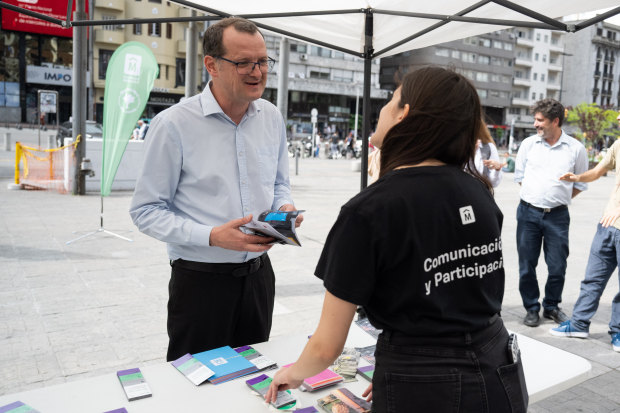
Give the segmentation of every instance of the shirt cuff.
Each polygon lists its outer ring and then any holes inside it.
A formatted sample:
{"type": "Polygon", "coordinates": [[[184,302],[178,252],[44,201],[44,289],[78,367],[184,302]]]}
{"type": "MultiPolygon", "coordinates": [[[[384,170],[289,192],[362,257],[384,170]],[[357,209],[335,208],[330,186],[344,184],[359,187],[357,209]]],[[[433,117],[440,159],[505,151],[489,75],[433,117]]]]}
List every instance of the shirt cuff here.
{"type": "Polygon", "coordinates": [[[587,190],[588,188],[588,184],[586,183],[578,182],[573,184],[573,188],[578,190],[582,191],[582,192],[587,190]]]}
{"type": "Polygon", "coordinates": [[[290,204],[294,206],[296,206],[295,205],[292,199],[287,199],[281,198],[274,200],[274,201],[272,205],[273,210],[280,210],[281,207],[286,204],[290,204]]]}
{"type": "Polygon", "coordinates": [[[213,228],[214,227],[195,223],[192,228],[190,236],[190,245],[196,245],[201,246],[210,247],[210,235],[213,228]]]}
{"type": "Polygon", "coordinates": [[[513,180],[516,183],[521,183],[523,181],[523,177],[514,177],[513,180]]]}

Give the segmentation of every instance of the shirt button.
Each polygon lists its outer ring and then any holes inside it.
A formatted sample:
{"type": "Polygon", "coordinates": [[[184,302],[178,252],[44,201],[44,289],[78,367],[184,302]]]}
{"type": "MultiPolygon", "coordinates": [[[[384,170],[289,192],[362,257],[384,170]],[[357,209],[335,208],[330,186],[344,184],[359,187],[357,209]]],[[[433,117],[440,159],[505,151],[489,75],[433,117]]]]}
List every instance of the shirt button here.
{"type": "Polygon", "coordinates": [[[240,156],[243,156],[243,152],[241,150],[239,153],[240,156]]]}
{"type": "Polygon", "coordinates": [[[245,210],[248,211],[250,209],[247,207],[245,207],[245,210]]]}
{"type": "Polygon", "coordinates": [[[245,184],[247,182],[244,180],[243,179],[242,184],[245,184]]]}

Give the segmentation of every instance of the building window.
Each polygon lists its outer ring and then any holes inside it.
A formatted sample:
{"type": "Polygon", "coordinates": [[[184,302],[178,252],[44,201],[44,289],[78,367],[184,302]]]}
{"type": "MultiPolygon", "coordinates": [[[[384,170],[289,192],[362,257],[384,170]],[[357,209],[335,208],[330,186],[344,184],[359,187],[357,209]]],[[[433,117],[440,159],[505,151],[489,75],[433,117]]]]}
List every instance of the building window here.
{"type": "Polygon", "coordinates": [[[344,58],[344,53],[340,52],[338,52],[334,51],[334,57],[333,55],[334,59],[336,59],[343,60],[344,58]]]}
{"type": "Polygon", "coordinates": [[[537,79],[537,73],[533,73],[533,80],[536,81],[537,79]]]}
{"type": "Polygon", "coordinates": [[[553,84],[555,83],[556,77],[555,75],[551,75],[551,73],[548,77],[548,83],[553,84]]]}
{"type": "Polygon", "coordinates": [[[136,35],[141,35],[142,33],[142,24],[134,24],[133,27],[133,34],[136,35]]]}
{"type": "Polygon", "coordinates": [[[521,108],[520,108],[513,107],[509,108],[509,114],[516,115],[521,115],[521,108]]]}
{"type": "Polygon", "coordinates": [[[172,39],[172,24],[170,23],[166,23],[166,38],[168,39],[172,39]]]}
{"type": "Polygon", "coordinates": [[[450,55],[450,50],[442,48],[436,48],[435,50],[435,54],[436,56],[449,57],[450,55]]]}
{"type": "Polygon", "coordinates": [[[161,35],[161,24],[159,23],[151,23],[149,24],[148,25],[148,35],[151,36],[156,37],[160,37],[161,35]]]}
{"type": "MultiPolygon", "coordinates": [[[[331,79],[330,78],[330,70],[329,68],[314,66],[309,66],[308,68],[309,72],[308,76],[311,78],[327,80],[331,79]]],[[[393,73],[394,68],[391,68],[393,73]]]]}
{"type": "Polygon", "coordinates": [[[489,81],[489,77],[488,73],[478,72],[476,74],[476,80],[482,82],[487,82],[489,81]]]}
{"type": "Polygon", "coordinates": [[[521,71],[515,71],[514,74],[515,78],[522,78],[524,77],[524,73],[521,71]]]}
{"type": "Polygon", "coordinates": [[[332,71],[333,79],[331,79],[335,81],[346,82],[352,82],[353,80],[353,71],[347,70],[333,69],[332,71]]]}
{"type": "Polygon", "coordinates": [[[603,32],[602,28],[597,28],[597,33],[595,33],[599,36],[603,36],[603,32]]]}
{"type": "Polygon", "coordinates": [[[536,99],[536,93],[532,93],[532,95],[531,99],[534,100],[536,99]]]}
{"type": "Polygon", "coordinates": [[[277,39],[273,36],[265,36],[264,38],[266,45],[267,49],[276,49],[277,47],[276,43],[279,43],[275,40],[277,39]]]}
{"type": "Polygon", "coordinates": [[[474,45],[478,45],[478,38],[474,36],[475,37],[471,37],[465,38],[463,40],[464,43],[474,45]]]}
{"type": "Polygon", "coordinates": [[[476,61],[477,55],[474,53],[463,52],[462,55],[462,60],[466,62],[475,63],[476,61]]]}
{"type": "Polygon", "coordinates": [[[157,75],[156,79],[160,79],[161,71],[161,65],[159,64],[157,64],[158,68],[157,75]]]}
{"type": "Polygon", "coordinates": [[[497,83],[501,82],[501,76],[496,74],[492,74],[491,77],[491,81],[494,82],[499,82],[497,83]]]}
{"type": "Polygon", "coordinates": [[[475,72],[471,70],[456,69],[458,70],[456,71],[465,77],[471,80],[475,80],[475,72]]]}
{"type": "Polygon", "coordinates": [[[521,98],[521,91],[513,91],[513,97],[516,98],[521,98]]]}
{"type": "Polygon", "coordinates": [[[542,61],[545,62],[547,61],[547,55],[545,54],[543,54],[542,61]]]}
{"type": "Polygon", "coordinates": [[[162,2],[162,0],[148,0],[149,2],[161,4],[162,2]]]}
{"type": "Polygon", "coordinates": [[[460,55],[460,51],[454,50],[452,50],[451,55],[452,58],[455,59],[460,59],[461,53],[460,55]]]}
{"type": "Polygon", "coordinates": [[[504,43],[504,50],[511,51],[513,50],[513,44],[511,43],[504,43]]]}
{"type": "Polygon", "coordinates": [[[107,68],[110,60],[114,52],[113,50],[109,50],[99,49],[99,79],[105,79],[106,77],[107,68]]]}
{"type": "Polygon", "coordinates": [[[544,82],[545,80],[545,74],[541,74],[541,81],[544,82]]]}
{"type": "Polygon", "coordinates": [[[544,42],[547,43],[548,43],[548,35],[545,35],[544,38],[544,42]]]}
{"type": "Polygon", "coordinates": [[[384,75],[393,75],[395,72],[395,68],[391,67],[384,67],[383,69],[382,67],[381,73],[384,75]]]}
{"type": "Polygon", "coordinates": [[[181,58],[176,58],[176,70],[175,83],[175,87],[184,86],[185,86],[186,66],[186,60],[181,58]]]}
{"type": "Polygon", "coordinates": [[[479,95],[480,98],[487,98],[488,94],[487,90],[485,90],[477,89],[477,91],[479,95]]]}
{"type": "MultiPolygon", "coordinates": [[[[116,25],[110,24],[106,25],[104,25],[102,26],[103,30],[105,30],[112,31],[116,29],[116,25]]],[[[106,15],[102,15],[102,20],[116,20],[116,17],[114,16],[106,15]]]]}
{"type": "Polygon", "coordinates": [[[504,91],[500,91],[500,98],[505,99],[509,99],[510,97],[510,96],[509,92],[504,91]]]}
{"type": "Polygon", "coordinates": [[[539,100],[541,100],[545,97],[544,96],[541,92],[539,95],[539,100]]]}
{"type": "Polygon", "coordinates": [[[489,92],[490,97],[493,98],[499,98],[500,95],[499,91],[498,91],[493,90],[489,92]]]}
{"type": "Polygon", "coordinates": [[[407,52],[403,52],[402,55],[403,57],[407,57],[410,56],[410,51],[405,51],[407,52]]]}
{"type": "Polygon", "coordinates": [[[535,55],[535,61],[539,61],[539,55],[537,52],[535,55]]]}
{"type": "Polygon", "coordinates": [[[169,65],[166,65],[165,68],[165,77],[167,81],[169,78],[169,65]]]}
{"type": "Polygon", "coordinates": [[[559,38],[558,38],[554,36],[552,36],[551,40],[551,44],[554,45],[559,45],[559,38]]]}
{"type": "Polygon", "coordinates": [[[492,40],[488,39],[479,38],[479,43],[478,41],[479,46],[486,47],[491,47],[491,41],[492,40]]]}
{"type": "Polygon", "coordinates": [[[539,41],[540,41],[541,37],[540,33],[537,33],[536,36],[536,40],[539,41]]]}
{"type": "Polygon", "coordinates": [[[493,47],[499,49],[503,49],[503,42],[499,41],[493,41],[493,47]]]}
{"type": "Polygon", "coordinates": [[[330,58],[331,56],[331,50],[324,48],[316,46],[311,46],[311,54],[313,55],[330,58]]]}
{"type": "Polygon", "coordinates": [[[490,65],[490,58],[487,56],[478,56],[478,62],[479,64],[490,65]]]}

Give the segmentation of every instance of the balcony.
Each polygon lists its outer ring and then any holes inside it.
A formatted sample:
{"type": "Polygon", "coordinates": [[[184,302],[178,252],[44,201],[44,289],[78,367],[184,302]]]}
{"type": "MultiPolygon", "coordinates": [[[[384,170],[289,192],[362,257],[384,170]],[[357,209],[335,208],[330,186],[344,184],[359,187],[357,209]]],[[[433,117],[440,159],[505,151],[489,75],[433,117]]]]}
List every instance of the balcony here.
{"type": "Polygon", "coordinates": [[[612,94],[611,90],[609,90],[603,89],[601,93],[602,97],[604,97],[611,98],[612,94]]]}
{"type": "Polygon", "coordinates": [[[513,78],[513,84],[517,86],[525,86],[529,87],[531,86],[531,82],[529,78],[515,78],[517,77],[513,78]]]}
{"type": "Polygon", "coordinates": [[[532,59],[530,57],[529,59],[524,57],[523,58],[517,57],[515,60],[515,66],[519,66],[532,67],[533,65],[532,59]]]}
{"type": "Polygon", "coordinates": [[[597,54],[596,59],[597,61],[601,61],[601,60],[603,56],[601,54],[597,54]]]}
{"type": "Polygon", "coordinates": [[[551,83],[551,82],[547,84],[546,89],[549,90],[555,90],[559,91],[561,88],[559,83],[555,82],[551,83]]]}
{"type": "Polygon", "coordinates": [[[551,64],[551,62],[548,66],[548,70],[551,71],[559,72],[563,70],[563,68],[561,65],[557,64],[551,64]]]}
{"type": "Polygon", "coordinates": [[[124,12],[125,8],[125,1],[123,0],[95,0],[95,4],[94,4],[96,8],[103,8],[117,11],[124,12]]]}
{"type": "Polygon", "coordinates": [[[611,73],[603,73],[603,79],[609,81],[613,81],[613,74],[611,73]]]}
{"type": "Polygon", "coordinates": [[[532,39],[517,37],[517,45],[525,46],[526,47],[532,48],[534,47],[534,43],[532,39]]]}
{"type": "Polygon", "coordinates": [[[523,98],[512,98],[512,106],[522,106],[529,107],[530,103],[527,99],[523,98]]]}
{"type": "Polygon", "coordinates": [[[563,52],[563,45],[559,44],[560,43],[556,44],[551,43],[549,46],[550,53],[551,52],[563,52]]]}
{"type": "Polygon", "coordinates": [[[95,42],[100,43],[118,45],[125,43],[124,31],[119,30],[115,31],[98,29],[95,29],[95,42]]]}
{"type": "Polygon", "coordinates": [[[608,39],[607,37],[599,36],[600,35],[597,35],[593,36],[592,41],[594,43],[601,44],[617,48],[620,47],[620,41],[608,39]]]}
{"type": "Polygon", "coordinates": [[[595,95],[599,95],[600,89],[598,88],[593,88],[592,90],[592,94],[595,95]]]}
{"type": "Polygon", "coordinates": [[[177,43],[177,53],[184,54],[186,53],[186,41],[184,40],[178,40],[177,43]]]}
{"type": "Polygon", "coordinates": [[[597,79],[600,78],[601,74],[601,71],[600,70],[596,70],[594,73],[594,77],[597,79]]]}
{"type": "Polygon", "coordinates": [[[178,17],[191,17],[191,9],[183,7],[179,7],[178,12],[178,17]]]}

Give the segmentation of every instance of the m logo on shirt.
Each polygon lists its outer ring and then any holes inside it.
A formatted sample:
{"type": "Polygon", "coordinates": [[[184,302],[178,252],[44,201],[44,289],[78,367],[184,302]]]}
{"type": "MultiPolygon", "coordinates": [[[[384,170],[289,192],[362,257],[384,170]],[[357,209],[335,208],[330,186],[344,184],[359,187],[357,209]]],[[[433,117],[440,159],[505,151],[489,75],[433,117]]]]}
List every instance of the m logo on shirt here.
{"type": "Polygon", "coordinates": [[[472,206],[467,206],[459,209],[459,210],[463,225],[465,225],[470,224],[475,222],[475,217],[472,206]]]}

